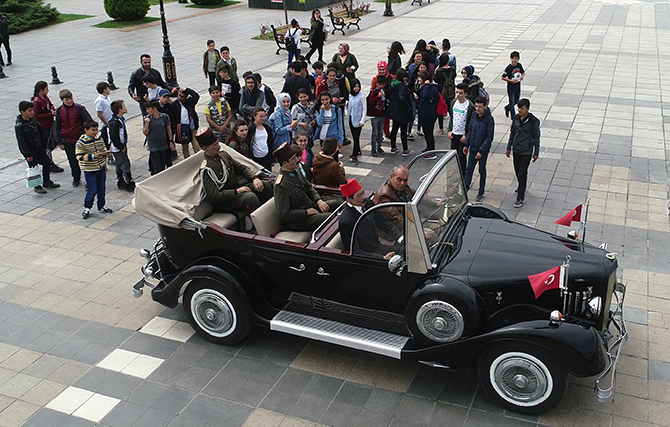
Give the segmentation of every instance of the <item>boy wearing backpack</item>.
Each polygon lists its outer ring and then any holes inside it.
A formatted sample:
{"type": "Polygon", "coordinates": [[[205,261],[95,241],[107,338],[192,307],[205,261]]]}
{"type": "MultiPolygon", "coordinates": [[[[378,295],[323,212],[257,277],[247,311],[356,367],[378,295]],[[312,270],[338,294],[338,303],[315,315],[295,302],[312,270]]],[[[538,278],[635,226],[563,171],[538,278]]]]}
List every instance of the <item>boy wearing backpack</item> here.
{"type": "MultiPolygon", "coordinates": [[[[385,153],[381,146],[382,144],[386,105],[386,95],[385,88],[387,81],[385,76],[377,76],[376,84],[376,88],[371,91],[367,98],[367,115],[371,117],[372,134],[371,141],[371,156],[376,157],[380,154],[385,154],[385,153]]],[[[392,155],[399,151],[396,147],[394,152],[392,149],[392,155]]]]}
{"type": "Polygon", "coordinates": [[[60,149],[65,151],[71,168],[72,182],[73,187],[79,187],[81,180],[81,171],[78,160],[75,155],[75,145],[80,136],[84,133],[84,123],[92,119],[84,106],[78,104],[73,101],[73,95],[71,91],[67,89],[63,89],[58,93],[63,104],[56,109],[55,118],[55,130],[57,142],[60,149]]]}
{"type": "Polygon", "coordinates": [[[300,37],[302,34],[302,30],[299,25],[297,19],[292,19],[291,24],[291,28],[287,32],[284,39],[286,48],[288,52],[288,61],[287,70],[289,69],[294,57],[297,58],[300,56],[301,52],[300,37]]]}
{"type": "MultiPolygon", "coordinates": [[[[451,106],[452,103],[455,97],[455,79],[456,73],[455,69],[449,66],[450,57],[447,55],[442,55],[439,59],[439,67],[435,73],[435,81],[438,85],[438,88],[447,106],[451,106]]],[[[444,116],[438,116],[439,134],[443,134],[444,132],[443,128],[444,116]]],[[[449,108],[449,114],[451,114],[451,110],[449,108]]]]}
{"type": "Polygon", "coordinates": [[[116,100],[111,103],[111,107],[113,116],[109,123],[110,150],[115,159],[117,182],[117,188],[130,192],[134,192],[135,187],[135,183],[132,178],[130,161],[127,152],[128,135],[124,117],[127,111],[123,100],[116,100]]]}
{"type": "Polygon", "coordinates": [[[507,82],[507,90],[509,102],[507,106],[505,106],[505,115],[513,120],[515,115],[515,104],[519,101],[520,95],[521,82],[525,76],[525,71],[521,63],[518,62],[520,55],[518,51],[513,51],[510,55],[510,64],[507,66],[502,75],[502,80],[507,82]]]}

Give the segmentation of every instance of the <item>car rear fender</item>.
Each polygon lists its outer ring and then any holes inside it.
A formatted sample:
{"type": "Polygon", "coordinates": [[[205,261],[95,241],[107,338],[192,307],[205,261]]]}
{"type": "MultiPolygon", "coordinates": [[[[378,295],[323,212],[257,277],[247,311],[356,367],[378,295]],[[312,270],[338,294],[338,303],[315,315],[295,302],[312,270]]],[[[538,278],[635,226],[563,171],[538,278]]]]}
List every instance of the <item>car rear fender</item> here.
{"type": "Polygon", "coordinates": [[[222,258],[212,256],[199,259],[183,270],[171,281],[164,286],[155,288],[152,292],[152,299],[168,307],[173,308],[177,306],[180,297],[184,292],[187,286],[192,280],[199,279],[213,280],[233,288],[238,295],[243,299],[252,313],[256,314],[257,322],[264,323],[273,316],[272,310],[265,300],[260,290],[252,279],[237,266],[222,258]]]}
{"type": "Polygon", "coordinates": [[[550,352],[557,358],[570,374],[579,377],[585,377],[598,374],[604,370],[607,365],[607,355],[603,341],[599,333],[593,327],[585,327],[567,322],[552,324],[547,320],[535,320],[511,325],[488,333],[454,342],[425,349],[418,349],[408,350],[407,358],[435,362],[454,369],[462,369],[471,361],[476,359],[485,348],[503,342],[521,342],[533,344],[550,352]]]}

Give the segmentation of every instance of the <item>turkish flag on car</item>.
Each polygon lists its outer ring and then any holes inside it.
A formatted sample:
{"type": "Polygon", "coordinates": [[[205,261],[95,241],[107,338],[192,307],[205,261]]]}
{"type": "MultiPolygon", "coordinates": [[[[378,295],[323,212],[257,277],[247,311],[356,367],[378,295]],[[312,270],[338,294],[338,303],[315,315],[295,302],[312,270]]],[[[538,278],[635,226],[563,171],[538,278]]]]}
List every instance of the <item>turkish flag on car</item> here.
{"type": "Polygon", "coordinates": [[[535,299],[537,299],[546,291],[552,289],[558,289],[564,278],[564,268],[560,266],[535,275],[528,276],[530,283],[535,295],[535,299]]]}
{"type": "Polygon", "coordinates": [[[573,221],[577,221],[577,222],[581,221],[582,204],[581,204],[561,218],[554,223],[566,226],[570,226],[573,221]]]}

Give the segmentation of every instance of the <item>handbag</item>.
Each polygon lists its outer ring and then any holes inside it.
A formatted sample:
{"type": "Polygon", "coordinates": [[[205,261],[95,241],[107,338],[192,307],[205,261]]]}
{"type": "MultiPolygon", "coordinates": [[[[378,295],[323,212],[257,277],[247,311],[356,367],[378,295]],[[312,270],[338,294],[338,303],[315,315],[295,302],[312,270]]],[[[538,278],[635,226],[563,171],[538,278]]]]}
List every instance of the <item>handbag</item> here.
{"type": "Polygon", "coordinates": [[[30,167],[26,170],[27,172],[27,188],[33,188],[44,185],[43,184],[42,164],[37,164],[36,166],[30,167]]]}

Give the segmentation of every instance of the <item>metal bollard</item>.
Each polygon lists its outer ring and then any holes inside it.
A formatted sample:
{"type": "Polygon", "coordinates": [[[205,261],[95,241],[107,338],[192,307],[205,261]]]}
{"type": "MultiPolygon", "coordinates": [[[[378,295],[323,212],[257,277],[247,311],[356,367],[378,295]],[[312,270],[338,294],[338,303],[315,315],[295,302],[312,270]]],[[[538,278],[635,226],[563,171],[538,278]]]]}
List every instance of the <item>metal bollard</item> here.
{"type": "Polygon", "coordinates": [[[110,90],[115,90],[119,88],[115,85],[113,76],[112,71],[108,71],[107,74],[107,81],[109,85],[110,90]]]}
{"type": "Polygon", "coordinates": [[[51,67],[52,80],[51,84],[54,85],[62,84],[63,82],[59,79],[56,67],[54,66],[51,67]]]}

